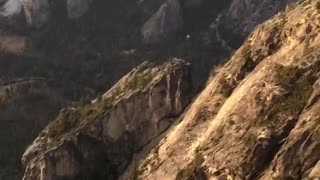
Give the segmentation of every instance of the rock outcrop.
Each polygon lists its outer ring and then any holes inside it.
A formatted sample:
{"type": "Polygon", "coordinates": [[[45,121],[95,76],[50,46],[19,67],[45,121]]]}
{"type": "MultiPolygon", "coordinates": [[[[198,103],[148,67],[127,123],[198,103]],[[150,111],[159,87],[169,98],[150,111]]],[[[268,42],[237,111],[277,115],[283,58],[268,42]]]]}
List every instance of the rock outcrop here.
{"type": "MultiPolygon", "coordinates": [[[[222,68],[218,69],[208,82],[206,87],[194,101],[187,110],[179,124],[169,129],[167,134],[153,150],[148,153],[133,165],[135,179],[174,179],[178,180],[203,179],[319,179],[319,162],[320,158],[319,149],[319,93],[320,55],[319,51],[320,45],[320,29],[319,18],[320,0],[306,0],[289,6],[286,11],[277,15],[256,28],[242,46],[222,68]]],[[[126,173],[121,179],[126,179],[130,178],[130,173],[126,173]]]]}
{"type": "Polygon", "coordinates": [[[156,138],[174,122],[191,100],[191,88],[190,65],[182,60],[174,59],[161,66],[154,66],[146,62],[137,67],[124,77],[117,83],[105,94],[101,97],[94,100],[91,104],[81,107],[63,109],[57,119],[48,125],[30,147],[26,151],[23,157],[23,162],[26,168],[23,180],[36,180],[40,179],[53,180],[64,178],[65,179],[115,179],[124,169],[131,160],[133,154],[145,146],[151,141],[156,138]]]}
{"type": "Polygon", "coordinates": [[[154,45],[163,42],[168,39],[174,37],[178,31],[182,28],[183,24],[182,9],[179,0],[169,0],[161,6],[158,10],[143,26],[141,30],[142,38],[143,43],[148,44],[154,45]]]}
{"type": "Polygon", "coordinates": [[[9,0],[5,2],[4,2],[3,6],[0,9],[0,15],[2,16],[9,17],[20,14],[22,8],[21,1],[19,0],[9,0]]]}
{"type": "MultiPolygon", "coordinates": [[[[56,5],[54,5],[60,3],[58,2],[49,2],[49,0],[21,0],[22,1],[22,5],[26,19],[28,23],[31,27],[38,28],[42,27],[50,22],[51,19],[57,17],[53,17],[53,11],[58,11],[62,14],[64,9],[66,10],[67,19],[73,19],[78,18],[84,15],[88,10],[92,1],[93,0],[73,0],[75,1],[67,0],[63,1],[63,6],[56,5]],[[60,9],[55,9],[55,8],[59,8],[60,9]]],[[[18,0],[14,0],[16,1],[20,1],[18,0]]]]}
{"type": "MultiPolygon", "coordinates": [[[[240,46],[229,40],[241,36],[241,44],[245,35],[250,32],[246,30],[244,34],[242,29],[249,29],[254,26],[276,13],[291,1],[281,1],[269,0],[261,1],[265,5],[247,0],[234,0],[230,8],[231,0],[223,1],[201,0],[187,0],[183,1],[169,0],[143,0],[137,1],[115,0],[14,0],[0,0],[0,79],[11,80],[22,77],[26,78],[36,76],[40,76],[49,80],[50,94],[60,94],[64,102],[78,101],[80,99],[91,99],[104,91],[106,87],[111,87],[121,76],[146,59],[151,59],[161,63],[169,56],[179,57],[193,63],[192,73],[197,91],[202,90],[211,68],[240,46]],[[143,26],[147,21],[151,27],[160,29],[149,29],[157,43],[162,41],[165,46],[141,46],[141,42],[145,40],[141,37],[143,26]],[[215,19],[220,20],[209,30],[209,24],[215,19]],[[246,18],[252,19],[259,19],[247,23],[246,18]],[[274,9],[270,10],[265,7],[270,4],[274,9]],[[225,25],[232,25],[237,25],[224,29],[225,25]],[[230,28],[235,34],[229,33],[230,28]],[[242,16],[236,18],[237,13],[242,16]],[[267,13],[263,13],[264,8],[267,13]],[[163,24],[159,23],[162,19],[163,24]],[[149,23],[153,21],[158,23],[149,23]]],[[[26,104],[17,109],[12,103],[13,110],[5,113],[0,112],[0,116],[15,117],[22,114],[24,118],[17,118],[21,120],[27,119],[30,126],[55,118],[57,110],[56,104],[52,104],[53,108],[39,109],[30,110],[26,104]],[[40,114],[37,118],[28,114],[40,114]],[[26,108],[28,113],[24,113],[26,108]]],[[[11,156],[11,160],[17,162],[26,143],[31,143],[40,127],[36,126],[31,133],[24,133],[29,142],[11,141],[17,143],[15,150],[20,153],[11,156]]],[[[50,103],[57,103],[45,94],[45,98],[40,98],[41,103],[48,105],[43,107],[50,107],[50,103]]],[[[11,168],[6,159],[0,159],[0,164],[6,165],[6,169],[19,169],[18,165],[11,168]]],[[[16,123],[16,129],[24,129],[24,124],[16,123]]],[[[0,172],[0,180],[13,180],[9,177],[3,177],[0,172]]],[[[34,96],[24,96],[22,91],[21,97],[28,99],[34,96]]],[[[3,138],[11,140],[11,135],[7,135],[3,138]]],[[[8,126],[1,121],[0,127],[8,126]]],[[[1,148],[7,146],[1,144],[1,148]]],[[[18,177],[14,179],[22,179],[18,177]]]]}

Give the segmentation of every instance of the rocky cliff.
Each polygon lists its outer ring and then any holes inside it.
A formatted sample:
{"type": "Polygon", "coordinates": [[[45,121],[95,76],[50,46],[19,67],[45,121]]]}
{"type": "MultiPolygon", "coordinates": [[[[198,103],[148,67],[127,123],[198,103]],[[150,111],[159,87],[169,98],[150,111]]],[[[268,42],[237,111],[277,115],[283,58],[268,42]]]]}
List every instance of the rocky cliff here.
{"type": "MultiPolygon", "coordinates": [[[[273,18],[258,26],[241,47],[226,64],[215,72],[208,82],[206,87],[195,100],[182,117],[181,123],[171,128],[167,134],[155,148],[138,161],[138,165],[134,164],[136,174],[134,179],[182,179],[186,180],[197,179],[297,179],[320,179],[319,172],[319,100],[318,96],[319,92],[320,55],[318,50],[320,46],[319,32],[320,28],[319,17],[320,0],[306,0],[289,6],[286,11],[278,14],[273,18]]],[[[122,179],[127,179],[131,176],[128,169],[128,176],[124,175],[122,179]]]]}
{"type": "MultiPolygon", "coordinates": [[[[28,100],[36,101],[28,96],[16,105],[16,101],[5,101],[1,107],[10,109],[15,107],[15,111],[0,111],[0,117],[4,116],[19,120],[10,124],[8,120],[1,121],[1,127],[7,127],[8,122],[14,129],[23,129],[26,122],[30,122],[30,131],[20,131],[19,137],[25,137],[26,141],[21,144],[15,138],[9,138],[12,131],[8,128],[4,128],[3,139],[0,143],[0,147],[16,147],[16,153],[9,158],[1,159],[0,164],[8,169],[14,169],[15,172],[19,172],[18,160],[25,149],[25,144],[30,143],[37,133],[50,119],[54,119],[62,106],[67,106],[78,101],[82,104],[102,93],[109,88],[126,73],[145,60],[151,60],[157,63],[162,63],[170,57],[177,57],[192,63],[193,67],[191,71],[193,78],[194,92],[199,92],[205,85],[210,69],[229,56],[242,44],[243,40],[257,25],[285,8],[286,4],[294,1],[282,1],[266,0],[261,3],[248,0],[231,0],[223,1],[201,0],[143,0],[137,1],[115,0],[0,0],[0,81],[13,82],[18,79],[29,79],[33,77],[40,77],[45,80],[45,88],[36,89],[38,94],[45,93],[45,98],[38,99],[48,106],[36,106],[32,109],[26,108],[29,104],[28,100]],[[53,100],[56,96],[60,103],[53,100]],[[15,162],[8,164],[8,159],[15,162]],[[32,117],[27,114],[36,114],[32,117]],[[15,164],[12,168],[10,164],[15,164]]],[[[5,180],[20,179],[16,174],[12,177],[4,176],[0,172],[0,178],[5,180]]],[[[7,148],[0,148],[0,156],[7,157],[7,148]]],[[[18,91],[17,97],[26,97],[22,91],[18,91]]]]}
{"type": "Polygon", "coordinates": [[[161,66],[154,66],[146,62],[137,67],[124,77],[117,83],[105,94],[101,97],[92,101],[92,103],[82,107],[69,108],[62,110],[58,118],[52,122],[41,132],[39,136],[27,150],[23,156],[23,160],[26,170],[23,180],[33,180],[44,179],[48,180],[63,179],[115,179],[124,169],[131,160],[133,154],[144,147],[151,141],[156,138],[174,122],[191,100],[191,81],[189,64],[181,60],[174,59],[161,66]]]}

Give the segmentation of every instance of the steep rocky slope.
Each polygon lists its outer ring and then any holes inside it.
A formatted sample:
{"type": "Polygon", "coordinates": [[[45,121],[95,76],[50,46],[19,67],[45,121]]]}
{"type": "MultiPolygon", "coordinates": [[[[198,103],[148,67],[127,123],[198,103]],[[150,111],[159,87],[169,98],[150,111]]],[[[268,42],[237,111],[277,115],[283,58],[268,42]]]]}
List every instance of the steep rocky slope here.
{"type": "MultiPolygon", "coordinates": [[[[67,103],[78,101],[85,102],[103,92],[134,67],[144,61],[149,60],[160,63],[172,56],[187,60],[193,64],[192,72],[194,80],[195,91],[200,91],[207,79],[210,69],[224,58],[230,55],[234,49],[238,48],[244,38],[256,25],[284,8],[286,4],[293,1],[283,1],[265,0],[262,4],[247,0],[232,0],[223,1],[201,0],[158,0],[154,1],[148,0],[135,1],[119,0],[9,0],[0,0],[0,81],[15,81],[19,79],[29,79],[33,77],[40,77],[46,79],[47,88],[37,89],[38,93],[47,94],[47,89],[62,101],[58,106],[48,97],[45,101],[54,108],[44,108],[35,105],[30,114],[41,112],[41,116],[34,117],[26,116],[19,116],[20,112],[25,115],[24,108],[16,108],[15,112],[9,111],[12,118],[17,119],[14,125],[18,128],[23,128],[26,122],[36,126],[32,131],[21,131],[20,137],[26,137],[27,142],[34,138],[37,131],[43,127],[50,119],[54,119],[58,110],[67,103]],[[264,11],[267,5],[273,8],[264,11]],[[231,24],[238,24],[230,27],[231,24]],[[248,16],[251,21],[247,21],[248,16]]],[[[4,138],[9,141],[0,140],[0,147],[11,147],[18,143],[16,139],[7,138],[12,131],[5,128],[4,138]]],[[[16,146],[17,155],[11,157],[16,163],[25,147],[16,146]]],[[[18,172],[19,166],[9,167],[6,159],[0,162],[10,169],[18,172]]],[[[3,107],[12,107],[11,102],[4,102],[3,107]]],[[[26,107],[28,102],[19,102],[19,106],[26,107]]],[[[0,148],[0,155],[5,156],[4,148],[0,148]]],[[[2,177],[0,172],[0,179],[9,180],[13,177],[2,177]]],[[[8,115],[1,111],[0,116],[8,115]]],[[[0,126],[6,127],[6,122],[0,126]]]]}
{"type": "Polygon", "coordinates": [[[182,117],[182,122],[171,128],[166,135],[155,148],[134,164],[121,179],[128,179],[134,171],[134,179],[269,179],[319,179],[319,142],[319,92],[320,56],[319,52],[320,44],[319,32],[320,28],[320,0],[306,0],[293,5],[261,25],[250,35],[242,46],[228,62],[214,74],[208,82],[206,87],[195,100],[182,117]]]}
{"type": "Polygon", "coordinates": [[[39,136],[34,142],[26,151],[23,157],[23,160],[26,170],[23,180],[33,180],[44,179],[48,180],[63,179],[115,179],[124,169],[131,160],[133,154],[145,146],[151,141],[156,138],[174,122],[190,101],[191,97],[191,88],[190,65],[181,60],[174,59],[157,68],[146,62],[136,68],[124,77],[117,83],[105,94],[100,98],[93,100],[89,105],[73,108],[64,109],[56,120],[52,122],[41,132],[39,136]]]}

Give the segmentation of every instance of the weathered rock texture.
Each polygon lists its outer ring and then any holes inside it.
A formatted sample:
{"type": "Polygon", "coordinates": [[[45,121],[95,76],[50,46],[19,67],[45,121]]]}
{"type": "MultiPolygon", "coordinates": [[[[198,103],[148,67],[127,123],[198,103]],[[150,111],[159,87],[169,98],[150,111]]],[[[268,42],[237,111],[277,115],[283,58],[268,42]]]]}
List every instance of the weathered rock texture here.
{"type": "Polygon", "coordinates": [[[155,138],[161,134],[180,114],[190,101],[191,97],[189,64],[181,60],[174,59],[163,65],[155,67],[145,62],[136,68],[124,77],[105,94],[84,107],[70,108],[62,110],[58,118],[47,126],[35,141],[26,151],[23,157],[23,162],[26,168],[23,180],[36,180],[43,179],[48,180],[69,179],[115,179],[124,169],[131,160],[133,154],[142,148],[155,138]]]}
{"type": "Polygon", "coordinates": [[[49,1],[47,0],[21,0],[24,11],[25,16],[28,24],[33,27],[39,28],[45,24],[48,23],[50,16],[51,11],[49,1]]]}
{"type": "Polygon", "coordinates": [[[162,5],[159,9],[143,26],[141,30],[142,36],[142,41],[146,44],[154,44],[152,45],[158,44],[170,38],[174,37],[179,30],[181,30],[183,24],[182,9],[179,0],[168,0],[167,2],[162,5]]]}
{"type": "MultiPolygon", "coordinates": [[[[171,128],[156,148],[134,165],[135,169],[133,176],[137,179],[205,179],[319,179],[319,144],[319,92],[320,54],[318,50],[320,46],[319,0],[308,0],[289,6],[286,10],[259,26],[249,37],[243,45],[225,65],[217,71],[209,81],[206,87],[195,100],[182,117],[182,122],[171,128]]],[[[128,179],[125,175],[122,179],[128,179]]]]}
{"type": "MultiPolygon", "coordinates": [[[[76,101],[83,97],[83,99],[94,97],[109,87],[125,73],[146,59],[150,59],[161,62],[169,56],[174,56],[193,62],[193,76],[195,84],[198,90],[202,89],[203,85],[212,66],[217,64],[219,60],[229,55],[229,51],[224,50],[239,47],[229,42],[227,38],[242,37],[238,34],[232,35],[219,26],[215,26],[213,36],[208,35],[209,24],[216,18],[217,14],[227,11],[231,0],[222,1],[204,0],[169,1],[165,0],[142,0],[138,1],[116,0],[35,0],[0,0],[0,79],[10,80],[22,77],[26,78],[36,76],[40,76],[51,81],[46,82],[51,85],[50,93],[63,95],[64,101],[76,101]],[[154,34],[161,35],[160,40],[164,42],[166,46],[145,49],[145,46],[141,47],[141,30],[144,24],[158,13],[162,7],[162,11],[172,15],[159,18],[165,21],[154,34]],[[182,17],[183,24],[171,24],[173,19],[179,23],[182,17]],[[172,31],[158,31],[165,29],[170,29],[174,27],[172,31]],[[24,8],[19,14],[20,6],[24,8]],[[29,23],[25,22],[27,17],[29,23]]],[[[14,117],[21,112],[30,123],[36,125],[45,118],[33,118],[27,114],[41,114],[50,120],[56,117],[51,108],[24,112],[26,103],[22,108],[17,108],[13,111],[7,111],[14,117]]],[[[238,1],[239,6],[233,5],[234,12],[248,11],[241,5],[248,0],[238,1]]],[[[250,1],[253,5],[250,12],[258,16],[264,16],[263,12],[257,15],[254,10],[263,8],[250,1]]],[[[22,152],[25,148],[18,145],[20,141],[11,141],[17,143],[15,151],[22,152]]],[[[0,163],[10,170],[7,159],[0,159],[0,163]]],[[[20,153],[16,156],[10,156],[13,162],[20,158],[20,153]]],[[[240,32],[246,25],[233,28],[240,32]]],[[[52,98],[44,98],[49,107],[52,98]]],[[[18,129],[24,129],[24,124],[16,124],[18,129]]],[[[247,21],[243,17],[252,15],[243,12],[242,20],[247,21]]],[[[279,1],[269,0],[267,4],[274,4],[279,1]]],[[[13,139],[10,135],[2,137],[9,140],[13,139]]],[[[29,139],[34,139],[33,135],[26,134],[29,139]]],[[[0,175],[1,180],[13,179],[9,177],[4,178],[0,175]]],[[[1,120],[0,127],[8,127],[3,124],[1,120]]],[[[11,169],[18,169],[17,165],[11,169]]],[[[32,129],[38,131],[39,127],[32,129]]]]}

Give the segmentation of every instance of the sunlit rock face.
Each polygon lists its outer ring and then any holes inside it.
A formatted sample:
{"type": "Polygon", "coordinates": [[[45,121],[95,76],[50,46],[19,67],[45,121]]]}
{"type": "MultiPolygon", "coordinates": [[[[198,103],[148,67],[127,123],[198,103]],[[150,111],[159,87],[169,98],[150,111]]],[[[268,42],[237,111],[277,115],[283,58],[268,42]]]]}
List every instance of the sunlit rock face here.
{"type": "MultiPolygon", "coordinates": [[[[320,13],[320,0],[306,0],[288,6],[285,11],[278,14],[257,27],[240,48],[235,53],[230,60],[215,72],[209,80],[205,88],[191,104],[186,112],[181,117],[181,123],[171,127],[166,135],[154,149],[147,152],[132,165],[134,172],[139,172],[135,179],[143,180],[166,179],[184,180],[195,179],[213,180],[220,179],[263,180],[308,179],[320,179],[320,170],[319,166],[320,156],[320,128],[319,123],[320,115],[319,111],[320,105],[320,67],[320,40],[320,25],[319,21],[320,13]]],[[[122,176],[124,180],[129,179],[135,175],[128,170],[127,176],[122,176]]]]}
{"type": "Polygon", "coordinates": [[[156,66],[146,63],[144,63],[134,69],[117,83],[105,94],[88,105],[82,107],[63,109],[56,120],[50,123],[39,135],[31,146],[25,151],[22,160],[26,168],[23,180],[53,180],[68,179],[72,180],[85,179],[116,179],[131,161],[133,154],[145,146],[151,141],[156,138],[172,124],[182,112],[191,99],[191,92],[190,65],[182,60],[174,59],[161,66],[156,66]]]}

